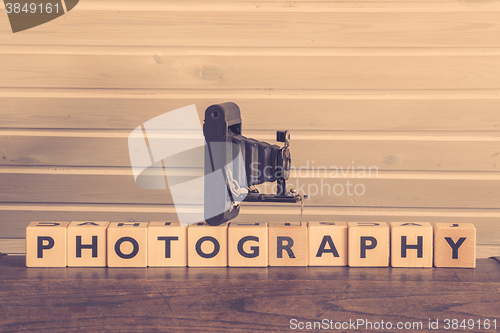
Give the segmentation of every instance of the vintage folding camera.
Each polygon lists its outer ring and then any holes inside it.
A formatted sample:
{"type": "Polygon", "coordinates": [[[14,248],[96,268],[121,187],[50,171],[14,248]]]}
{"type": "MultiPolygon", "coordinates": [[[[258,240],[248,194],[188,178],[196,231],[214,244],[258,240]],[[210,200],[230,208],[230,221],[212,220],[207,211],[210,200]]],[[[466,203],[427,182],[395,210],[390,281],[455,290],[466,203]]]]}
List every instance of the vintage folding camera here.
{"type": "Polygon", "coordinates": [[[207,146],[204,165],[205,170],[204,193],[205,221],[211,225],[218,225],[235,218],[239,213],[241,201],[254,202],[277,202],[296,203],[304,198],[293,190],[287,191],[286,184],[290,174],[291,157],[289,147],[289,140],[290,136],[287,131],[277,131],[277,141],[283,143],[282,147],[242,136],[242,121],[239,107],[233,102],[213,105],[206,109],[203,130],[207,146]],[[261,194],[254,186],[267,182],[277,182],[277,190],[275,194],[261,194]],[[223,182],[213,176],[217,170],[222,170],[223,182]]]}

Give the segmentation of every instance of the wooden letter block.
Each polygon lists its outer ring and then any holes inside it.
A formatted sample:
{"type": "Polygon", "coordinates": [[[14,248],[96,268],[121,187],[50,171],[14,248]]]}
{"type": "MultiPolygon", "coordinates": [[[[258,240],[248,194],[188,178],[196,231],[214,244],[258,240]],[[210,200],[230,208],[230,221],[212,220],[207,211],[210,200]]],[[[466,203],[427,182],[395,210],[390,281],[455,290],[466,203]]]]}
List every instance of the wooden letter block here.
{"type": "Polygon", "coordinates": [[[273,223],[269,225],[269,266],[307,266],[308,262],[307,231],[307,225],[297,222],[285,223],[279,222],[281,223],[273,223]]]}
{"type": "Polygon", "coordinates": [[[347,266],[347,222],[308,222],[308,242],[309,266],[347,266]]]}
{"type": "Polygon", "coordinates": [[[476,229],[472,223],[434,223],[434,267],[453,267],[474,268],[476,265],[476,229]]]}
{"type": "Polygon", "coordinates": [[[391,232],[391,267],[432,267],[433,255],[433,230],[431,224],[426,222],[390,222],[391,232]]]}
{"type": "Polygon", "coordinates": [[[150,222],[148,226],[148,266],[153,267],[182,266],[187,266],[187,226],[181,226],[179,222],[150,222]]]}
{"type": "Polygon", "coordinates": [[[147,267],[147,230],[148,222],[112,222],[107,229],[107,241],[108,267],[147,267]]]}
{"type": "Polygon", "coordinates": [[[66,229],[70,222],[31,222],[26,229],[26,267],[66,267],[67,263],[66,251],[67,239],[66,229]]]}
{"type": "Polygon", "coordinates": [[[227,266],[227,222],[218,226],[211,226],[204,222],[188,225],[188,267],[223,267],[227,266]]]}
{"type": "Polygon", "coordinates": [[[70,223],[67,229],[67,253],[68,267],[105,267],[107,263],[106,242],[106,230],[110,222],[79,221],[75,221],[70,223]]]}
{"type": "Polygon", "coordinates": [[[348,264],[352,267],[388,267],[389,263],[389,228],[386,222],[348,222],[348,264]]]}
{"type": "Polygon", "coordinates": [[[267,223],[254,223],[230,222],[228,229],[228,265],[231,267],[268,267],[268,236],[267,223]]]}

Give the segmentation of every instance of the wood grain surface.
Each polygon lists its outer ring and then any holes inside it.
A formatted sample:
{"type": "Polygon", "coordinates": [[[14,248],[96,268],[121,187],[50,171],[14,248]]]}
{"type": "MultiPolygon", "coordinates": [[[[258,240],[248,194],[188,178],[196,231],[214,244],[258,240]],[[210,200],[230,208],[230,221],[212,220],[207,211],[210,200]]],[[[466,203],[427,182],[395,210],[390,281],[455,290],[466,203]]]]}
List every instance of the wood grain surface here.
{"type": "MultiPolygon", "coordinates": [[[[500,186],[498,176],[479,179],[460,178],[453,174],[449,179],[437,177],[417,177],[420,175],[384,172],[380,172],[379,177],[367,178],[348,177],[332,178],[304,178],[291,180],[288,185],[302,194],[311,195],[305,201],[308,206],[376,207],[403,207],[462,208],[465,201],[474,208],[500,208],[498,198],[500,186]]],[[[110,174],[85,175],[61,174],[42,175],[36,174],[0,174],[0,199],[6,203],[38,202],[57,203],[103,203],[126,204],[173,204],[172,199],[168,190],[153,190],[143,189],[137,186],[132,175],[116,175],[110,174]]],[[[272,185],[259,187],[263,193],[272,193],[272,185]]]]}
{"type": "MultiPolygon", "coordinates": [[[[300,321],[320,321],[324,318],[335,321],[363,320],[391,322],[421,322],[426,326],[429,319],[442,321],[447,318],[482,320],[495,318],[500,310],[500,300],[498,296],[500,264],[493,259],[478,259],[477,269],[437,269],[318,267],[222,268],[169,268],[109,269],[101,268],[27,269],[24,265],[24,257],[0,256],[0,305],[0,330],[7,332],[33,331],[54,332],[111,331],[118,329],[122,332],[150,331],[245,332],[290,331],[290,320],[294,318],[300,321]]],[[[487,332],[477,327],[470,332],[487,332]]],[[[366,330],[362,332],[376,332],[376,330],[366,330]]]]}
{"type": "MultiPolygon", "coordinates": [[[[499,90],[373,90],[367,91],[345,90],[286,90],[268,89],[262,88],[249,90],[200,90],[134,89],[130,90],[110,89],[66,89],[62,88],[42,89],[0,88],[0,102],[2,106],[2,128],[57,129],[79,129],[83,130],[96,129],[131,130],[137,127],[139,122],[143,122],[168,111],[192,104],[196,104],[200,119],[204,118],[204,111],[210,105],[233,100],[237,101],[243,116],[243,130],[257,130],[274,131],[280,125],[292,131],[311,130],[334,131],[387,131],[381,134],[394,131],[438,131],[442,135],[449,131],[475,132],[478,136],[484,131],[499,131],[500,117],[497,111],[500,107],[499,90]]],[[[2,130],[2,138],[12,132],[2,130]]]]}
{"type": "MultiPolygon", "coordinates": [[[[291,146],[292,166],[297,169],[338,169],[339,174],[348,173],[353,169],[378,171],[391,170],[430,171],[490,171],[497,172],[500,168],[500,134],[495,131],[449,132],[442,134],[436,131],[394,131],[383,133],[379,131],[297,131],[291,131],[291,146]]],[[[130,167],[130,160],[127,138],[131,131],[99,130],[6,130],[0,130],[0,166],[65,166],[130,167]]],[[[276,133],[271,131],[249,131],[242,133],[246,136],[274,144],[276,133]]],[[[13,173],[24,171],[11,169],[13,173]]],[[[467,174],[473,178],[479,174],[467,174]]],[[[10,169],[1,169],[2,174],[10,169]]]]}
{"type": "Polygon", "coordinates": [[[284,53],[276,55],[247,55],[243,52],[235,55],[139,55],[37,54],[0,54],[0,62],[9,70],[2,73],[0,80],[0,87],[27,88],[96,88],[105,89],[112,88],[129,89],[133,88],[190,89],[351,89],[361,90],[375,88],[379,89],[446,89],[452,86],[456,89],[497,89],[500,78],[500,54],[472,55],[467,54],[407,55],[368,54],[356,56],[339,54],[326,55],[312,51],[305,55],[284,53]]]}
{"type": "Polygon", "coordinates": [[[500,27],[497,17],[500,9],[496,0],[483,1],[431,2],[408,1],[400,4],[396,1],[366,1],[351,3],[336,4],[323,1],[301,1],[290,3],[286,1],[261,1],[257,3],[249,1],[218,1],[214,2],[198,1],[188,5],[177,1],[167,4],[157,1],[148,2],[128,1],[112,1],[104,5],[96,1],[81,4],[61,19],[22,34],[13,38],[7,22],[1,25],[0,44],[10,44],[152,46],[244,46],[261,47],[265,46],[280,47],[358,47],[362,46],[385,47],[426,47],[497,46],[500,27]]]}
{"type": "MultiPolygon", "coordinates": [[[[176,217],[168,193],[142,189],[135,185],[130,173],[127,140],[130,131],[151,118],[183,106],[195,104],[202,122],[204,110],[212,104],[234,100],[242,109],[244,134],[271,143],[275,130],[290,129],[292,136],[291,146],[293,166],[311,169],[306,176],[293,172],[290,185],[312,190],[323,182],[331,187],[340,181],[363,182],[367,192],[362,196],[316,194],[306,204],[304,220],[314,220],[452,222],[474,223],[477,228],[478,256],[500,254],[499,218],[500,118],[500,5],[498,1],[388,1],[370,0],[355,2],[317,1],[236,1],[85,0],[60,19],[13,35],[2,5],[0,10],[0,93],[0,251],[16,251],[9,241],[24,237],[24,228],[32,220],[162,220],[176,217]],[[377,167],[377,178],[359,178],[348,175],[331,179],[310,172],[316,167],[345,168],[354,166],[377,167]]],[[[299,220],[300,206],[243,205],[240,220],[289,222],[299,220]]]]}

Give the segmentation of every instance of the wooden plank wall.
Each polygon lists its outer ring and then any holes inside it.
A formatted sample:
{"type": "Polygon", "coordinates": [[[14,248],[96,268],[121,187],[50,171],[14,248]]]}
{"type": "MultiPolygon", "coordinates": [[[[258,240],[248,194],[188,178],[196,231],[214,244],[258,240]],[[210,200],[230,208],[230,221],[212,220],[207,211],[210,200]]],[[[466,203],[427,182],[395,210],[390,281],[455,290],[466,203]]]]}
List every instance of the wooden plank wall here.
{"type": "MultiPolygon", "coordinates": [[[[318,193],[305,202],[304,220],[474,222],[477,228],[479,258],[500,253],[500,2],[496,0],[424,1],[247,1],[85,0],[62,18],[26,31],[12,34],[3,6],[0,12],[0,251],[21,252],[25,226],[32,220],[77,220],[144,221],[176,218],[168,192],[138,189],[131,174],[126,139],[131,130],[150,118],[183,106],[195,104],[201,116],[208,105],[234,100],[242,109],[244,134],[270,142],[276,129],[291,130],[293,166],[309,168],[309,172],[295,172],[291,184],[307,192],[347,183],[364,185],[364,195],[318,193]],[[362,168],[375,167],[377,172],[363,178],[357,174],[362,168]],[[354,166],[357,173],[331,175],[335,168],[345,170],[354,166]]],[[[244,205],[239,220],[292,221],[299,220],[299,205],[244,205]]]]}

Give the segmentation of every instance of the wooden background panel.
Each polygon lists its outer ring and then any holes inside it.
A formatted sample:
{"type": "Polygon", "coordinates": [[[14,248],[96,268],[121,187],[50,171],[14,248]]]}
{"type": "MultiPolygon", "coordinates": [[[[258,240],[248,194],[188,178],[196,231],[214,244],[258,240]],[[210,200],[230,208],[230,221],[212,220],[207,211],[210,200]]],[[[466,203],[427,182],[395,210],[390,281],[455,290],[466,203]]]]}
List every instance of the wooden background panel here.
{"type": "MultiPolygon", "coordinates": [[[[330,180],[311,173],[289,183],[302,190],[327,183],[361,183],[367,188],[364,196],[317,194],[306,202],[305,219],[474,222],[478,230],[479,257],[500,252],[497,162],[500,158],[498,145],[500,61],[500,2],[439,1],[435,2],[397,1],[330,2],[322,1],[212,1],[106,1],[86,0],[63,18],[14,35],[5,19],[0,24],[0,109],[2,113],[0,145],[0,237],[23,237],[25,226],[33,219],[84,219],[133,220],[176,219],[168,191],[145,190],[136,186],[130,173],[127,143],[128,132],[139,124],[165,112],[195,103],[201,119],[207,105],[232,100],[242,107],[245,135],[271,142],[273,129],[292,129],[292,154],[295,167],[308,164],[345,167],[355,165],[376,166],[380,171],[377,178],[362,179],[352,176],[330,180]]],[[[237,220],[298,220],[299,205],[263,206],[245,204],[237,220]]]]}
{"type": "Polygon", "coordinates": [[[0,175],[1,182],[6,182],[1,186],[0,202],[43,202],[62,203],[66,202],[81,203],[126,203],[130,204],[145,203],[165,204],[173,202],[169,190],[153,190],[143,189],[135,184],[134,178],[129,170],[130,175],[126,176],[101,173],[100,175],[48,174],[42,175],[38,174],[4,174],[0,175]]]}
{"type": "Polygon", "coordinates": [[[240,106],[243,119],[243,130],[274,130],[283,128],[291,130],[382,131],[487,131],[500,131],[500,98],[498,92],[482,93],[477,91],[435,92],[431,94],[427,91],[406,92],[402,91],[380,91],[372,93],[318,90],[314,92],[286,91],[246,91],[236,92],[229,90],[170,91],[166,90],[138,91],[116,90],[108,91],[66,90],[0,89],[0,104],[2,108],[2,128],[18,128],[133,129],[146,120],[187,105],[195,104],[202,121],[207,106],[232,100],[240,106]]]}
{"type": "MultiPolygon", "coordinates": [[[[298,178],[290,180],[287,185],[296,189],[301,193],[311,195],[306,204],[313,206],[370,207],[386,207],[485,208],[500,208],[498,198],[500,194],[500,177],[495,173],[478,174],[462,173],[442,174],[388,172],[379,172],[378,178],[359,178],[355,177],[337,178],[298,178]]],[[[4,170],[0,175],[0,202],[9,203],[23,202],[80,203],[145,203],[164,204],[173,202],[167,190],[147,190],[137,186],[132,175],[113,174],[104,170],[98,174],[67,174],[54,172],[49,174],[17,173],[4,170]]],[[[260,185],[261,192],[266,193],[276,192],[272,185],[260,185]]]]}
{"type": "Polygon", "coordinates": [[[220,55],[198,56],[120,55],[0,54],[0,87],[23,87],[46,88],[58,87],[75,88],[127,88],[216,89],[371,89],[447,89],[498,89],[500,78],[500,55],[465,55],[403,56],[365,55],[356,57],[348,56],[291,56],[287,55],[273,56],[220,55]]]}
{"type": "Polygon", "coordinates": [[[0,253],[12,255],[21,254],[25,254],[26,252],[25,247],[26,241],[25,243],[24,235],[22,239],[15,239],[11,238],[9,239],[4,239],[0,238],[0,253]]]}
{"type": "MultiPolygon", "coordinates": [[[[433,11],[432,6],[418,5],[419,9],[407,10],[396,10],[391,7],[395,2],[373,9],[354,4],[345,9],[327,12],[328,2],[314,2],[311,6],[304,2],[298,2],[315,11],[299,10],[289,3],[284,3],[283,10],[273,11],[265,9],[254,11],[231,10],[227,5],[225,10],[209,10],[211,6],[205,1],[204,11],[191,4],[180,10],[159,9],[143,10],[145,1],[135,3],[135,10],[121,10],[121,3],[106,10],[86,10],[91,4],[80,3],[75,9],[60,19],[19,34],[14,39],[7,21],[0,26],[0,44],[90,45],[175,46],[217,46],[286,47],[417,47],[498,46],[500,27],[498,20],[499,5],[490,1],[474,6],[465,6],[458,1],[448,10],[433,11]]],[[[253,7],[260,6],[254,2],[253,7]]]]}
{"type": "MultiPolygon", "coordinates": [[[[340,174],[355,169],[389,170],[458,171],[500,171],[500,138],[496,132],[449,133],[419,132],[393,132],[387,133],[371,132],[318,132],[292,131],[290,145],[292,156],[292,166],[297,169],[337,169],[340,174]]],[[[93,131],[89,130],[69,131],[0,130],[0,166],[26,166],[30,165],[130,167],[128,140],[129,131],[93,131]]],[[[275,132],[243,131],[245,136],[275,144],[275,132]]],[[[282,128],[278,123],[276,128],[282,128]]]]}

